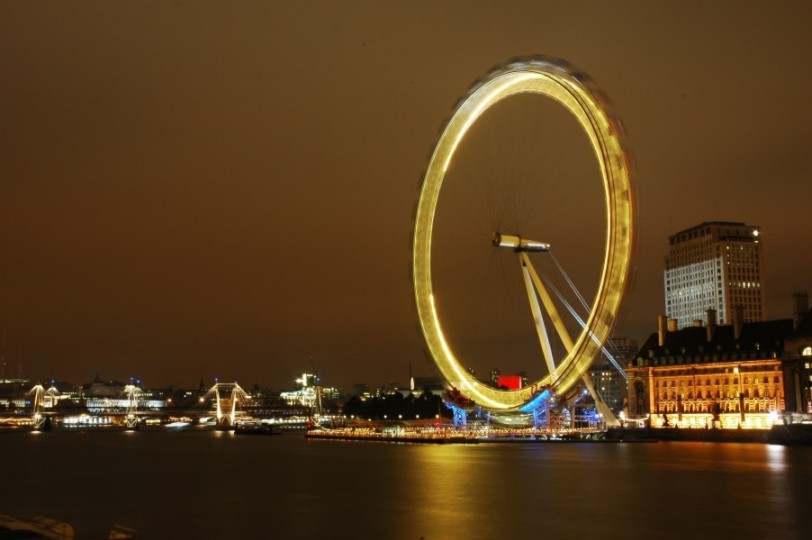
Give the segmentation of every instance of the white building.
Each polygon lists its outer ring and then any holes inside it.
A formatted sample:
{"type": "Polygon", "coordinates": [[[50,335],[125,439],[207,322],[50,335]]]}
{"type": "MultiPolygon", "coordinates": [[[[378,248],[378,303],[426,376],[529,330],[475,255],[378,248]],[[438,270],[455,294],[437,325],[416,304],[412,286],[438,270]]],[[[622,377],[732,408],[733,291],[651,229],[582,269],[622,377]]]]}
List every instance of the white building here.
{"type": "Polygon", "coordinates": [[[321,388],[319,385],[319,378],[313,374],[304,373],[301,378],[296,379],[297,389],[293,391],[280,392],[280,397],[290,406],[320,407],[321,403],[321,388]]]}
{"type": "Polygon", "coordinates": [[[762,262],[759,227],[737,222],[707,222],[669,236],[669,253],[666,258],[665,285],[666,316],[677,321],[678,328],[691,326],[704,319],[707,310],[712,309],[716,311],[719,324],[731,324],[739,306],[745,322],[763,321],[765,317],[762,262]]]}

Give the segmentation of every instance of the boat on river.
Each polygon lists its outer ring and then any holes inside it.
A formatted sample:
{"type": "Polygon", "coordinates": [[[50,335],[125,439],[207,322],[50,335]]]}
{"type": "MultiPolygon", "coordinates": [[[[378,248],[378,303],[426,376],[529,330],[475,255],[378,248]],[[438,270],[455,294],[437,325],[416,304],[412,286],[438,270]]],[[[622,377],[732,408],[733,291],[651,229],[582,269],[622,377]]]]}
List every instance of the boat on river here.
{"type": "Polygon", "coordinates": [[[240,435],[279,435],[282,433],[273,427],[275,426],[268,423],[258,422],[238,422],[235,426],[234,433],[240,435]]]}

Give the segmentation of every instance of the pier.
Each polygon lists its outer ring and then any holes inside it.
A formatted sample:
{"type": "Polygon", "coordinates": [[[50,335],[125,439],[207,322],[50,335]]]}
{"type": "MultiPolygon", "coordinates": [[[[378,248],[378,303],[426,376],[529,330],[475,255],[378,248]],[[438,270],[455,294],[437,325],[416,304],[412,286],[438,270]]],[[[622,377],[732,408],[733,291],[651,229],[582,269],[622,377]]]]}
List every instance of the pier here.
{"type": "Polygon", "coordinates": [[[511,428],[488,425],[480,425],[463,427],[444,424],[419,425],[403,423],[379,424],[370,424],[346,426],[331,428],[316,428],[308,430],[305,435],[306,439],[327,440],[434,444],[459,444],[540,442],[620,442],[606,438],[606,432],[592,429],[577,429],[557,430],[533,427],[519,428],[511,428]]]}
{"type": "Polygon", "coordinates": [[[381,430],[369,427],[349,427],[323,430],[319,429],[308,430],[305,434],[306,439],[322,440],[355,441],[423,444],[479,444],[479,439],[472,433],[439,429],[385,429],[381,430]]]}

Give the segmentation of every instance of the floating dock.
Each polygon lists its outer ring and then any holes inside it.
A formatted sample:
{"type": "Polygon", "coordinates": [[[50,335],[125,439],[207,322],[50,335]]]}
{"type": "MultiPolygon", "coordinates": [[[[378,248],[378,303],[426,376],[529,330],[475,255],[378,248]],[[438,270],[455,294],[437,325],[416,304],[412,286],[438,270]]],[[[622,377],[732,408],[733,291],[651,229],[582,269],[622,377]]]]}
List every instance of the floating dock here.
{"type": "Polygon", "coordinates": [[[423,444],[478,444],[481,440],[467,434],[446,433],[440,432],[405,431],[377,431],[369,429],[339,428],[335,429],[318,429],[308,430],[305,434],[306,439],[328,440],[400,443],[423,444]]]}

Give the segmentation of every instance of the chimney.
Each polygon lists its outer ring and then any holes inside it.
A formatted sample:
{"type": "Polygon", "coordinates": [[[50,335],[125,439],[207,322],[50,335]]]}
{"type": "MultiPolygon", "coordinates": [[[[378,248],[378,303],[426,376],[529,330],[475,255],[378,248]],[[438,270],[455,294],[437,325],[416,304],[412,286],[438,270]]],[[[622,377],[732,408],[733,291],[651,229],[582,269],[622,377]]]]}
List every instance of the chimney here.
{"type": "Polygon", "coordinates": [[[707,326],[706,325],[707,339],[708,342],[712,342],[714,334],[716,329],[717,323],[716,314],[716,310],[711,308],[706,310],[707,326]]]}
{"type": "Polygon", "coordinates": [[[674,318],[669,318],[667,322],[667,328],[669,332],[674,332],[678,331],[678,319],[674,318]]]}
{"type": "Polygon", "coordinates": [[[802,292],[796,292],[792,294],[794,307],[793,312],[793,327],[797,329],[803,319],[809,310],[808,301],[808,294],[804,291],[802,292]]]}
{"type": "Polygon", "coordinates": [[[741,331],[743,326],[744,320],[744,307],[741,305],[737,305],[734,307],[733,316],[734,339],[739,340],[741,336],[741,331]]]}
{"type": "Polygon", "coordinates": [[[660,347],[664,347],[667,330],[667,320],[665,315],[658,315],[658,342],[660,347]]]}

